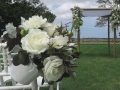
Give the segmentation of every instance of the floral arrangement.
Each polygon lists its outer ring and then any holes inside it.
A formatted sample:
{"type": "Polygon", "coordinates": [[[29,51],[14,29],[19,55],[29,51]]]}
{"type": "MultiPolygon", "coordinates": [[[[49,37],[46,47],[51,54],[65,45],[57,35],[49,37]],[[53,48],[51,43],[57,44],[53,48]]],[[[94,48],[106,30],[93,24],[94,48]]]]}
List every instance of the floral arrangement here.
{"type": "Polygon", "coordinates": [[[82,9],[77,6],[73,6],[75,7],[70,10],[72,10],[73,18],[73,26],[76,31],[78,31],[80,26],[84,25],[83,24],[83,20],[81,18],[83,17],[82,10],[82,9]]]}
{"type": "Polygon", "coordinates": [[[10,53],[14,52],[18,52],[17,53],[13,58],[13,61],[12,61],[15,66],[22,64],[25,65],[29,65],[30,62],[36,64],[36,68],[40,71],[41,71],[41,75],[43,76],[43,81],[47,82],[51,84],[51,83],[59,81],[66,77],[70,77],[70,75],[73,79],[75,76],[75,72],[72,68],[76,67],[75,62],[76,60],[79,56],[79,54],[75,45],[71,45],[70,41],[72,36],[72,30],[68,31],[63,30],[63,26],[61,24],[61,26],[47,22],[47,19],[36,15],[31,17],[27,20],[25,18],[21,17],[21,25],[17,26],[19,27],[13,27],[15,26],[11,23],[8,23],[6,26],[7,33],[2,36],[5,41],[6,41],[7,45],[5,48],[9,48],[8,49],[10,53]]]}

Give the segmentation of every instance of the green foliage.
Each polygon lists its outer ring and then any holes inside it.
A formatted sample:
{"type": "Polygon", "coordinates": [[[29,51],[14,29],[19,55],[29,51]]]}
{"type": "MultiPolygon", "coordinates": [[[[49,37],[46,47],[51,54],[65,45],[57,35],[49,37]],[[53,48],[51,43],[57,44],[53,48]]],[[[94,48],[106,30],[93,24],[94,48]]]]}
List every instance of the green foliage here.
{"type": "Polygon", "coordinates": [[[108,21],[108,17],[100,17],[96,19],[96,23],[95,27],[105,27],[106,26],[108,21]]]}
{"type": "MultiPolygon", "coordinates": [[[[110,0],[97,0],[96,2],[100,5],[97,7],[102,8],[112,8],[113,6],[113,2],[110,0]]],[[[96,25],[94,26],[99,27],[105,27],[108,21],[108,18],[104,17],[100,17],[96,19],[97,21],[96,20],[96,25]]]]}
{"type": "MultiPolygon", "coordinates": [[[[113,10],[111,12],[112,16],[112,20],[111,18],[110,22],[112,26],[113,29],[114,27],[117,28],[120,22],[118,21],[120,20],[119,17],[119,12],[120,14],[119,8],[115,7],[119,4],[120,4],[120,0],[97,0],[97,2],[99,5],[99,7],[106,8],[113,8],[113,10]]],[[[109,18],[104,17],[101,17],[97,18],[97,21],[95,26],[101,27],[105,27],[107,23],[108,19],[109,18]]]]}
{"type": "Polygon", "coordinates": [[[96,2],[101,5],[98,6],[104,8],[111,7],[112,7],[112,1],[110,0],[98,0],[96,2]]]}
{"type": "Polygon", "coordinates": [[[112,14],[111,19],[112,29],[116,28],[117,30],[119,25],[120,27],[120,7],[117,6],[119,5],[115,5],[111,11],[111,16],[112,14]]]}
{"type": "Polygon", "coordinates": [[[114,3],[119,4],[120,4],[120,0],[114,0],[114,3]]]}
{"type": "Polygon", "coordinates": [[[27,52],[26,51],[21,49],[18,53],[19,54],[17,54],[13,57],[13,61],[12,61],[15,66],[22,64],[24,65],[28,65],[30,62],[29,56],[27,52]]]}
{"type": "MultiPolygon", "coordinates": [[[[48,8],[42,3],[38,4],[40,5],[36,7],[30,3],[26,1],[17,2],[12,4],[10,2],[8,3],[9,0],[0,0],[0,28],[1,32],[3,28],[4,29],[6,24],[10,22],[13,22],[14,26],[18,27],[19,24],[20,26],[21,20],[20,18],[23,17],[26,19],[27,19],[32,16],[35,15],[43,15],[43,17],[48,19],[48,22],[53,22],[56,16],[48,10],[48,8]]],[[[1,35],[2,35],[2,31],[0,34],[1,35]]]]}
{"type": "Polygon", "coordinates": [[[20,64],[24,64],[25,60],[28,59],[29,59],[28,56],[27,52],[23,50],[20,50],[19,52],[19,56],[18,61],[19,59],[18,63],[20,64]]]}
{"type": "Polygon", "coordinates": [[[20,33],[23,37],[24,36],[28,34],[28,31],[23,29],[20,31],[20,33]]]}
{"type": "Polygon", "coordinates": [[[67,35],[71,38],[74,34],[72,30],[68,30],[67,35]]]}

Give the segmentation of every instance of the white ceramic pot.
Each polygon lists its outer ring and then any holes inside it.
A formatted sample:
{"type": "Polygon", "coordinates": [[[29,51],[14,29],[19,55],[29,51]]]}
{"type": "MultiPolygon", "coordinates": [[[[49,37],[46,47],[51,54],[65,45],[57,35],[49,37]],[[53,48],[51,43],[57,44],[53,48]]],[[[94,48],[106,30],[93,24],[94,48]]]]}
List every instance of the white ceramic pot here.
{"type": "Polygon", "coordinates": [[[19,83],[26,85],[30,84],[31,82],[39,76],[37,68],[34,67],[33,63],[29,63],[31,64],[25,66],[20,64],[21,65],[15,66],[13,64],[10,66],[9,67],[9,72],[12,78],[19,83]]]}

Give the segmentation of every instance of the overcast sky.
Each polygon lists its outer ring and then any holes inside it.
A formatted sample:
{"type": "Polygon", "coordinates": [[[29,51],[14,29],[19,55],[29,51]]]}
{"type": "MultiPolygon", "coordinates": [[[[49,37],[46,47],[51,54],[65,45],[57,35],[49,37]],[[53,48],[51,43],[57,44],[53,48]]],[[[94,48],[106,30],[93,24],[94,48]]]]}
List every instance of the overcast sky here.
{"type": "MultiPolygon", "coordinates": [[[[45,4],[49,9],[49,10],[57,16],[54,22],[55,23],[60,23],[62,21],[63,24],[67,23],[72,21],[72,13],[70,9],[71,8],[75,7],[73,6],[78,6],[82,8],[97,8],[98,6],[99,5],[95,2],[98,0],[41,0],[41,2],[45,4]]],[[[86,17],[81,19],[83,19],[83,26],[81,28],[81,36],[79,37],[84,38],[90,38],[88,37],[95,38],[107,38],[107,27],[103,28],[94,27],[96,22],[96,18],[98,17],[86,17]]],[[[113,37],[113,33],[111,33],[110,36],[113,37]]]]}

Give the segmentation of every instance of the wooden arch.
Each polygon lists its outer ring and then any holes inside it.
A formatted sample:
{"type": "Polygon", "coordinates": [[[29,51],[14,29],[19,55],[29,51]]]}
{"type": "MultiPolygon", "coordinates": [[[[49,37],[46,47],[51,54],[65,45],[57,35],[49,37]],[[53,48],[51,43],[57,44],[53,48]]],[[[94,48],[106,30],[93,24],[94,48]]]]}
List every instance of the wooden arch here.
{"type": "MultiPolygon", "coordinates": [[[[110,25],[109,27],[110,24],[110,20],[109,22],[110,18],[109,20],[111,14],[111,10],[113,9],[109,8],[80,8],[82,9],[82,13],[84,17],[108,17],[108,53],[110,56],[110,36],[109,32],[110,30],[110,25]]],[[[114,59],[116,56],[116,29],[114,29],[114,59]]],[[[78,40],[80,40],[80,37],[78,36],[79,37],[78,40]]],[[[79,35],[79,34],[78,33],[78,35],[79,35]]]]}

